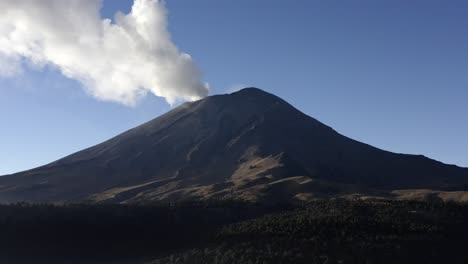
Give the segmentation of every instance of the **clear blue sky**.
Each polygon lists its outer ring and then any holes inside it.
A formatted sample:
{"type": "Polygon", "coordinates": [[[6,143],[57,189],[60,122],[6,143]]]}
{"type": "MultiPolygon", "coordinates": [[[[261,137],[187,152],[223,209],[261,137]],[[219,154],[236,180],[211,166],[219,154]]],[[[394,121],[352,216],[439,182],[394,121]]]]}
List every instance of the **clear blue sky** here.
{"type": "MultiPolygon", "coordinates": [[[[341,133],[355,139],[390,151],[425,155],[443,162],[468,167],[468,1],[409,1],[405,0],[383,1],[318,1],[240,0],[234,1],[204,0],[169,0],[167,4],[169,12],[169,27],[176,45],[183,51],[191,54],[212,87],[211,94],[225,93],[232,87],[241,85],[258,87],[282,97],[299,109],[325,123],[341,133]]],[[[170,109],[163,99],[150,95],[133,108],[110,102],[99,101],[85,94],[77,82],[67,79],[56,71],[47,68],[42,71],[29,69],[19,77],[0,80],[0,175],[19,171],[39,166],[100,142],[160,115],[170,109]]],[[[132,4],[130,0],[104,0],[102,15],[109,18],[118,10],[128,12],[132,4]]]]}

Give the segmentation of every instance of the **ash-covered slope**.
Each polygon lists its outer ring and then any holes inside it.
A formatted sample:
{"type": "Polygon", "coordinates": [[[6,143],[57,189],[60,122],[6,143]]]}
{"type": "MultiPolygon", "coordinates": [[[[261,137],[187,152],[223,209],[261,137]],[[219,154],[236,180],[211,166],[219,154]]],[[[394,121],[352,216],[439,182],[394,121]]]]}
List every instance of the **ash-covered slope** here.
{"type": "Polygon", "coordinates": [[[398,189],[462,190],[468,185],[468,170],[429,159],[423,156],[397,154],[381,150],[342,136],[329,127],[302,113],[278,97],[255,88],[248,88],[232,94],[212,96],[192,103],[186,103],[162,116],[93,147],[84,150],[42,167],[8,176],[0,177],[0,202],[28,201],[45,202],[92,200],[106,202],[135,202],[155,200],[169,200],[237,197],[250,200],[265,199],[285,200],[294,199],[310,199],[317,196],[329,196],[357,193],[376,193],[398,189]]]}

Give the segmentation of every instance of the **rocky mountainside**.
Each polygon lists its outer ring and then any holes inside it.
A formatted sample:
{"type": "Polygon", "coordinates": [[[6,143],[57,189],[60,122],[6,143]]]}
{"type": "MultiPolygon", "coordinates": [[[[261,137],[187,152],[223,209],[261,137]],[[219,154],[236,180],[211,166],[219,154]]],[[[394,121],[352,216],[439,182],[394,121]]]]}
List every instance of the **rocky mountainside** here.
{"type": "MultiPolygon", "coordinates": [[[[422,156],[391,153],[345,137],[317,120],[302,113],[280,98],[256,88],[247,88],[231,94],[211,96],[195,102],[186,103],[155,119],[119,135],[107,141],[36,169],[0,177],[0,202],[32,201],[37,202],[68,202],[72,201],[121,202],[140,202],[166,200],[239,198],[249,200],[275,201],[308,200],[318,197],[329,197],[354,195],[389,196],[400,194],[391,191],[406,189],[427,189],[441,191],[462,191],[468,187],[468,169],[442,163],[422,156]]],[[[465,193],[459,192],[452,194],[465,197],[465,193]]]]}

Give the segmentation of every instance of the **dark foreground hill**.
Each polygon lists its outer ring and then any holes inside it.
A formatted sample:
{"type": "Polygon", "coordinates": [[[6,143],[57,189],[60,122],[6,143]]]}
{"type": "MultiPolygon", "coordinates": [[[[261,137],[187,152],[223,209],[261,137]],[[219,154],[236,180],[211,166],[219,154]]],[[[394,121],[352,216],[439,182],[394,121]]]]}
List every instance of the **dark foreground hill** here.
{"type": "MultiPolygon", "coordinates": [[[[113,203],[125,203],[170,200],[239,198],[252,201],[307,201],[319,197],[351,196],[355,195],[388,196],[404,194],[411,197],[414,193],[396,192],[389,194],[392,190],[411,189],[427,189],[441,191],[462,191],[468,187],[468,169],[441,163],[422,156],[391,153],[356,141],[341,135],[329,127],[299,111],[280,98],[255,88],[248,88],[232,94],[212,96],[195,102],[186,103],[162,116],[93,147],[84,150],[42,167],[0,178],[0,202],[14,202],[18,201],[49,202],[91,201],[113,203]]],[[[468,199],[465,193],[423,192],[419,196],[443,196],[449,198],[468,199]]]]}
{"type": "Polygon", "coordinates": [[[468,240],[468,206],[454,203],[403,201],[380,201],[320,200],[301,207],[261,207],[251,204],[225,202],[221,203],[177,204],[173,206],[153,205],[149,206],[133,205],[70,205],[62,206],[21,204],[0,206],[0,263],[119,263],[188,264],[224,263],[235,264],[255,263],[306,264],[403,263],[446,263],[463,264],[468,263],[468,254],[466,247],[468,240]]]}

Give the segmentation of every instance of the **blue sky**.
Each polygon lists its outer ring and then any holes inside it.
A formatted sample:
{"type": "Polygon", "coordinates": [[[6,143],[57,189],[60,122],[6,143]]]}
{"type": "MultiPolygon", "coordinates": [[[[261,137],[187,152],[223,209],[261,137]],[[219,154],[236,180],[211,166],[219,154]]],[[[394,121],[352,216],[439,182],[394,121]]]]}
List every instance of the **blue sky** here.
{"type": "MultiPolygon", "coordinates": [[[[320,120],[344,135],[389,151],[424,155],[448,163],[468,167],[468,15],[468,1],[311,1],[245,0],[231,1],[199,0],[195,1],[171,0],[166,2],[169,12],[169,28],[174,42],[180,50],[189,53],[202,71],[205,80],[211,84],[211,94],[224,93],[237,86],[256,86],[284,98],[300,110],[320,120]]],[[[78,82],[65,78],[54,68],[46,67],[41,70],[26,68],[20,76],[0,80],[0,175],[11,173],[39,166],[100,142],[162,114],[172,108],[162,99],[151,95],[144,98],[134,107],[98,100],[86,94],[78,82]]],[[[121,0],[104,0],[102,12],[103,17],[111,17],[118,10],[128,13],[133,1],[121,0]]]]}

